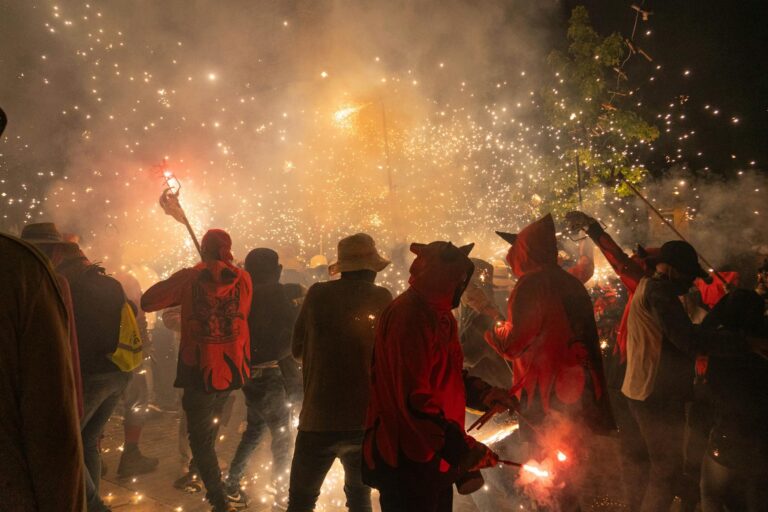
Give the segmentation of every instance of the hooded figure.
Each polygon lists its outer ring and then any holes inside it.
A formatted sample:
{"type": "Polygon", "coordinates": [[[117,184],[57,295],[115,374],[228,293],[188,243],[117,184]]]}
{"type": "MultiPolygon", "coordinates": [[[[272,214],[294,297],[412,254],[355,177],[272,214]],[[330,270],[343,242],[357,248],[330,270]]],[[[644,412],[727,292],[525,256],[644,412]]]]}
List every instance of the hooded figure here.
{"type": "Polygon", "coordinates": [[[232,264],[231,239],[223,230],[213,229],[207,232],[201,243],[203,261],[191,268],[183,269],[148,289],[141,298],[141,306],[144,311],[150,312],[181,305],[181,338],[176,381],[174,385],[181,388],[194,387],[207,392],[227,391],[240,388],[250,375],[250,346],[247,320],[251,304],[252,287],[249,275],[232,264]]]}
{"type": "Polygon", "coordinates": [[[556,409],[596,430],[603,431],[614,428],[607,393],[592,304],[587,291],[579,280],[558,266],[555,227],[550,214],[523,229],[517,236],[507,256],[507,261],[518,279],[508,301],[508,320],[487,333],[487,341],[506,358],[513,362],[513,390],[521,400],[522,412],[529,421],[540,422],[552,409],[556,409]]]}
{"type": "Polygon", "coordinates": [[[364,447],[364,474],[366,483],[380,490],[382,510],[435,511],[451,510],[452,484],[463,472],[494,464],[497,459],[489,449],[466,434],[463,426],[466,403],[485,411],[493,401],[510,403],[509,394],[463,373],[463,355],[459,341],[457,323],[452,313],[472,275],[474,266],[467,256],[473,245],[458,248],[447,242],[433,242],[428,245],[412,244],[411,249],[417,256],[410,268],[410,288],[397,298],[383,312],[377,328],[371,379],[371,396],[367,414],[364,447]]]}
{"type": "Polygon", "coordinates": [[[187,429],[193,458],[207,491],[206,496],[216,512],[229,512],[233,509],[226,494],[215,449],[218,421],[231,390],[241,388],[250,376],[250,342],[248,324],[252,293],[251,277],[247,273],[232,264],[231,237],[223,230],[213,229],[207,232],[201,242],[202,262],[191,268],[183,269],[149,288],[141,298],[142,309],[150,312],[181,305],[181,337],[175,386],[184,389],[182,405],[187,418],[187,429]]]}

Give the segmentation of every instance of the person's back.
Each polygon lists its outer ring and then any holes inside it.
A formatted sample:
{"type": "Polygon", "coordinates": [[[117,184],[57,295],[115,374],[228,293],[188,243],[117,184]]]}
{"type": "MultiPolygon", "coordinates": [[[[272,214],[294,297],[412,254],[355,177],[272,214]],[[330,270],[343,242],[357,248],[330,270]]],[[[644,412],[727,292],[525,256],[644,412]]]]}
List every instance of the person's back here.
{"type": "Polygon", "coordinates": [[[4,259],[4,265],[0,266],[0,301],[2,313],[0,317],[0,386],[0,497],[0,508],[4,510],[81,512],[84,508],[85,496],[82,451],[80,440],[74,384],[67,335],[67,315],[52,274],[42,256],[30,247],[15,239],[0,234],[0,252],[4,259]]]}
{"type": "Polygon", "coordinates": [[[304,381],[304,397],[291,469],[288,512],[313,511],[324,479],[336,457],[340,459],[345,471],[345,492],[350,512],[367,512],[371,510],[370,489],[363,484],[361,475],[363,430],[369,395],[370,367],[377,321],[392,298],[389,291],[374,284],[376,275],[390,263],[378,254],[374,241],[368,234],[358,233],[340,241],[338,245],[338,261],[329,267],[330,276],[341,272],[341,280],[314,284],[308,291],[295,325],[291,345],[293,357],[301,362],[304,381]]]}
{"type": "Polygon", "coordinates": [[[121,286],[117,280],[104,274],[103,269],[86,261],[80,260],[65,264],[65,274],[70,284],[75,320],[77,330],[82,374],[88,374],[120,371],[108,358],[116,350],[119,338],[121,312],[126,299],[121,286]]]}
{"type": "Polygon", "coordinates": [[[295,319],[295,309],[286,295],[283,284],[276,282],[268,282],[258,283],[254,281],[253,286],[253,297],[248,321],[251,340],[251,363],[255,366],[266,363],[277,362],[291,355],[290,340],[295,319]]]}
{"type": "Polygon", "coordinates": [[[513,364],[513,388],[519,392],[524,412],[529,420],[542,421],[551,408],[567,413],[573,419],[577,419],[599,432],[614,429],[612,414],[608,402],[592,302],[587,291],[578,279],[558,266],[554,221],[548,215],[523,229],[514,240],[507,257],[507,261],[519,279],[508,300],[508,321],[497,328],[487,340],[513,364]]]}
{"type": "Polygon", "coordinates": [[[183,389],[182,406],[187,418],[187,429],[193,458],[206,489],[206,497],[216,512],[227,512],[233,509],[223,484],[215,447],[218,429],[218,421],[230,392],[243,386],[250,376],[250,343],[247,320],[250,309],[252,289],[250,275],[232,264],[232,239],[224,230],[210,229],[203,237],[200,250],[202,261],[193,267],[183,269],[149,288],[142,297],[141,306],[144,311],[150,312],[181,305],[181,337],[175,386],[183,389]]]}
{"type": "Polygon", "coordinates": [[[345,431],[362,429],[369,395],[370,363],[375,335],[376,321],[392,297],[389,291],[352,273],[344,274],[340,280],[314,284],[309,290],[297,324],[293,340],[300,338],[304,341],[294,348],[294,356],[301,359],[303,367],[304,385],[304,402],[300,417],[299,429],[314,431],[345,431]]]}

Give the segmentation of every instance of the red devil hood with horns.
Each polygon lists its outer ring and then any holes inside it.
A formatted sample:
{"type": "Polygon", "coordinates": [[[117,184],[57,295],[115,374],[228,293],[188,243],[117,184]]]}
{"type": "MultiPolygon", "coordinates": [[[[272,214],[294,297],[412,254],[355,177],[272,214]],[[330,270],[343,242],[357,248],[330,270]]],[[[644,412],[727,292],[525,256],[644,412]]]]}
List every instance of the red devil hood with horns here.
{"type": "Polygon", "coordinates": [[[557,251],[554,222],[550,214],[523,229],[518,235],[506,259],[519,279],[508,301],[508,321],[487,335],[487,341],[504,357],[513,362],[513,389],[521,400],[524,414],[529,410],[529,416],[555,408],[575,416],[580,416],[589,424],[601,430],[612,426],[612,417],[608,406],[605,382],[592,304],[588,294],[581,282],[557,265],[557,251]]]}
{"type": "Polygon", "coordinates": [[[181,339],[176,382],[174,386],[184,388],[191,387],[210,392],[226,391],[240,388],[250,376],[250,341],[247,321],[251,305],[252,287],[250,276],[244,271],[231,264],[231,241],[226,233],[220,230],[210,230],[203,239],[202,247],[205,260],[193,267],[180,270],[166,280],[155,284],[144,293],[141,300],[142,309],[149,312],[181,305],[181,339]]]}
{"type": "Polygon", "coordinates": [[[458,248],[447,242],[433,242],[428,245],[412,244],[411,249],[417,256],[411,267],[410,288],[391,303],[383,312],[378,325],[374,351],[371,394],[366,420],[365,459],[369,468],[375,468],[374,449],[389,466],[397,467],[400,454],[413,461],[424,462],[431,460],[436,454],[441,457],[441,471],[447,471],[455,462],[453,455],[475,442],[464,433],[465,387],[462,374],[463,356],[459,342],[456,321],[451,311],[456,305],[473,272],[473,265],[467,256],[472,246],[458,248]]]}

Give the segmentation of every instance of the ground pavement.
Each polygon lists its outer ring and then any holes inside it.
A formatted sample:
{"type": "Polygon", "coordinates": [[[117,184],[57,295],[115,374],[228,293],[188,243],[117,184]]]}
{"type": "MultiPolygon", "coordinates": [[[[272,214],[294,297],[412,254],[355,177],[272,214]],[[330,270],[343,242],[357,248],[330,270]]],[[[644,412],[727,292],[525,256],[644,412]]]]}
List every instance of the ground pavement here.
{"type": "MultiPolygon", "coordinates": [[[[108,423],[102,443],[103,459],[107,466],[107,472],[101,483],[101,493],[116,512],[206,512],[210,510],[203,500],[203,493],[188,494],[174,488],[171,483],[182,474],[178,446],[178,414],[172,413],[154,413],[146,425],[140,444],[143,454],[160,458],[160,465],[155,472],[132,479],[119,479],[116,474],[123,437],[121,416],[115,415],[108,423]]],[[[617,481],[618,469],[615,439],[604,438],[599,444],[596,452],[601,461],[600,474],[591,476],[585,489],[584,510],[612,512],[626,510],[612,485],[617,481]]],[[[269,479],[268,437],[254,456],[248,473],[251,478],[247,488],[253,499],[248,512],[271,511],[272,496],[264,489],[269,479]]],[[[237,398],[229,422],[221,428],[218,449],[222,465],[226,465],[233,454],[243,427],[244,409],[240,392],[235,394],[237,398]]],[[[318,512],[344,511],[343,474],[337,462],[332,471],[317,508],[318,512]]],[[[495,512],[511,506],[515,501],[490,488],[480,491],[479,502],[483,503],[481,512],[495,512]],[[498,503],[507,505],[500,509],[498,503]]],[[[453,512],[478,512],[478,508],[469,497],[457,496],[453,512]]],[[[378,499],[374,496],[374,511],[379,512],[378,499]]],[[[521,510],[518,504],[514,510],[521,510]]]]}

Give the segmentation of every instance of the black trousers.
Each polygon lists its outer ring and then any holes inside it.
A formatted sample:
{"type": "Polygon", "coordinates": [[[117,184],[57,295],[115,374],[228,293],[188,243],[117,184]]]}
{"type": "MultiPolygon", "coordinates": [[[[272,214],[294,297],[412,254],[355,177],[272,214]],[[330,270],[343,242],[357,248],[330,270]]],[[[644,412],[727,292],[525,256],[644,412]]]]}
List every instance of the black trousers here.
{"type": "Polygon", "coordinates": [[[345,477],[344,491],[346,496],[346,505],[350,512],[371,512],[370,488],[364,484],[361,476],[363,431],[341,432],[322,432],[298,431],[293,459],[291,467],[288,512],[310,512],[314,510],[323,482],[335,459],[339,458],[344,469],[345,477]]]}
{"type": "Polygon", "coordinates": [[[401,454],[398,461],[398,468],[393,468],[385,463],[374,447],[375,470],[370,469],[364,462],[363,467],[364,481],[379,490],[380,496],[380,503],[382,512],[451,512],[453,500],[453,483],[457,476],[455,471],[439,472],[440,457],[436,456],[431,461],[424,463],[414,462],[401,454]]]}
{"type": "Polygon", "coordinates": [[[663,401],[650,399],[643,401],[627,399],[630,411],[638,426],[650,464],[647,487],[640,507],[641,512],[656,512],[669,509],[675,495],[681,491],[683,484],[683,436],[685,425],[685,404],[683,400],[673,400],[663,401]]]}
{"type": "Polygon", "coordinates": [[[192,458],[192,463],[197,469],[206,488],[206,497],[213,506],[223,506],[225,502],[225,493],[215,447],[221,415],[230,392],[205,393],[191,388],[186,388],[182,400],[182,406],[185,412],[187,420],[187,428],[192,458]]]}

